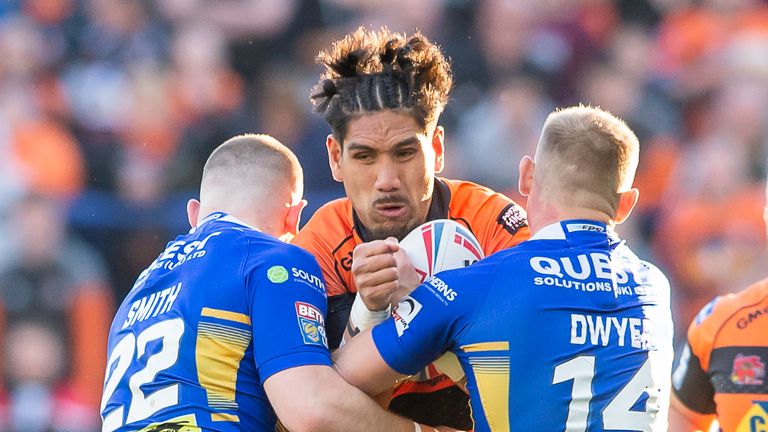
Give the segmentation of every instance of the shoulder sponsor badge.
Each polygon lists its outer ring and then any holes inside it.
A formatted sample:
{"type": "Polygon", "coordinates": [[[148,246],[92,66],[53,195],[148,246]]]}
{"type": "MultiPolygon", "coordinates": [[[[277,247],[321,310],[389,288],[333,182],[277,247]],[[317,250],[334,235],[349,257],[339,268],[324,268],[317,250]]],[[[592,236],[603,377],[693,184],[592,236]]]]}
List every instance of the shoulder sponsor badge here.
{"type": "Polygon", "coordinates": [[[734,357],[733,367],[730,378],[733,383],[739,385],[763,385],[766,372],[766,365],[758,355],[747,355],[737,354],[735,358],[734,357]]]}
{"type": "Polygon", "coordinates": [[[295,305],[299,329],[305,344],[328,346],[326,332],[324,326],[324,319],[322,313],[314,306],[308,303],[300,302],[296,302],[295,305]]]}
{"type": "Polygon", "coordinates": [[[697,326],[701,324],[705,319],[711,315],[714,310],[715,306],[719,299],[719,297],[716,297],[702,308],[696,316],[694,321],[697,326]]]}
{"type": "Polygon", "coordinates": [[[510,234],[514,234],[521,228],[527,225],[526,213],[521,207],[513,203],[512,203],[503,208],[497,219],[497,223],[503,226],[510,234]]]}
{"type": "Polygon", "coordinates": [[[394,319],[398,336],[402,336],[405,330],[407,330],[411,321],[418,314],[422,307],[422,305],[411,296],[404,296],[398,305],[392,313],[393,319],[394,319]]]}

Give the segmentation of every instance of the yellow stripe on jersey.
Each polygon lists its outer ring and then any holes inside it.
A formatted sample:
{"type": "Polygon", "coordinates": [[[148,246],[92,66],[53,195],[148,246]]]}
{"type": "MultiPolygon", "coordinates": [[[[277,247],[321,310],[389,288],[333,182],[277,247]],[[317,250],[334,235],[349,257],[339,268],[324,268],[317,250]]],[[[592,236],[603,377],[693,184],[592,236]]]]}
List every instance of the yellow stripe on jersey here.
{"type": "Polygon", "coordinates": [[[475,352],[481,352],[485,354],[504,353],[504,355],[484,355],[468,356],[468,361],[472,369],[486,420],[491,430],[509,430],[509,382],[510,378],[509,343],[504,341],[470,344],[460,348],[468,353],[475,352]]]}
{"type": "Polygon", "coordinates": [[[471,344],[460,347],[463,351],[469,353],[469,352],[488,351],[509,351],[509,342],[505,341],[498,341],[496,342],[487,342],[471,344]]]}
{"type": "Polygon", "coordinates": [[[218,318],[224,320],[236,322],[248,325],[252,324],[250,318],[245,314],[229,311],[204,307],[201,312],[201,316],[218,318]]]}
{"type": "MultiPolygon", "coordinates": [[[[235,400],[237,375],[241,361],[250,342],[250,332],[240,329],[216,323],[204,322],[199,322],[196,346],[196,361],[199,383],[206,391],[209,406],[214,409],[221,410],[237,410],[238,406],[235,400]]],[[[238,417],[232,414],[216,413],[211,415],[214,421],[239,421],[238,417]],[[215,415],[219,420],[214,420],[215,415]]]]}
{"type": "Polygon", "coordinates": [[[239,422],[239,418],[237,415],[231,414],[215,413],[211,415],[211,420],[215,422],[219,421],[234,422],[239,422]]]}

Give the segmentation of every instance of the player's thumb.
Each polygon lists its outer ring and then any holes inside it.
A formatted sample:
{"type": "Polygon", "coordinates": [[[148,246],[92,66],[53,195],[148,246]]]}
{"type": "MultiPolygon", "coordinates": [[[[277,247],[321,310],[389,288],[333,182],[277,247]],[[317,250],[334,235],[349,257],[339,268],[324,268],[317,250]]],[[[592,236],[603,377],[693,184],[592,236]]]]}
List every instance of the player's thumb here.
{"type": "Polygon", "coordinates": [[[389,247],[391,252],[396,252],[400,249],[398,240],[394,237],[389,237],[384,240],[384,241],[389,247]]]}

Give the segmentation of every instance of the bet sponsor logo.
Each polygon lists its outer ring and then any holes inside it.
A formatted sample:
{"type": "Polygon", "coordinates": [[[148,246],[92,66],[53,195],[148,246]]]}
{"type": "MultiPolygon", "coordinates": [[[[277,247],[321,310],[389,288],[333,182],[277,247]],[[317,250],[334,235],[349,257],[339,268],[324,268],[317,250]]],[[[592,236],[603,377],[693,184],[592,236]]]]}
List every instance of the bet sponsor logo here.
{"type": "Polygon", "coordinates": [[[515,234],[520,228],[527,226],[526,212],[521,207],[515,204],[509,204],[502,210],[497,219],[497,223],[501,225],[507,231],[511,234],[515,234]]]}
{"type": "Polygon", "coordinates": [[[288,280],[288,272],[286,268],[280,265],[276,265],[271,267],[267,270],[267,277],[272,283],[279,284],[284,282],[288,280]]]}
{"type": "Polygon", "coordinates": [[[313,305],[302,302],[296,302],[295,306],[299,329],[305,344],[328,346],[326,333],[324,325],[324,318],[320,310],[313,305]]]}
{"type": "Polygon", "coordinates": [[[395,321],[395,324],[398,336],[402,336],[404,332],[408,329],[411,322],[422,309],[422,304],[410,296],[404,296],[393,311],[392,316],[395,321]]]}

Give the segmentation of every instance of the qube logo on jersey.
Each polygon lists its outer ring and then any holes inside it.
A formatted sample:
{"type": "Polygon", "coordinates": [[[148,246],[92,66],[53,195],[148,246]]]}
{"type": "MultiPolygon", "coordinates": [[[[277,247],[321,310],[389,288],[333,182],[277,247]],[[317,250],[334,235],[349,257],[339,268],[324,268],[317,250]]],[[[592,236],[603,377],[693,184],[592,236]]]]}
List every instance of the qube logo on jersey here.
{"type": "Polygon", "coordinates": [[[296,302],[295,305],[299,328],[304,340],[305,344],[313,344],[328,347],[326,332],[324,326],[324,319],[322,313],[314,306],[310,304],[302,302],[296,302]]]}
{"type": "Polygon", "coordinates": [[[766,365],[758,355],[747,355],[737,354],[734,359],[732,372],[730,378],[733,383],[739,385],[763,385],[766,372],[766,365]]]}
{"type": "Polygon", "coordinates": [[[402,336],[405,330],[407,330],[414,317],[419,313],[423,306],[411,296],[404,296],[393,311],[392,314],[395,324],[398,336],[402,336]]]}

